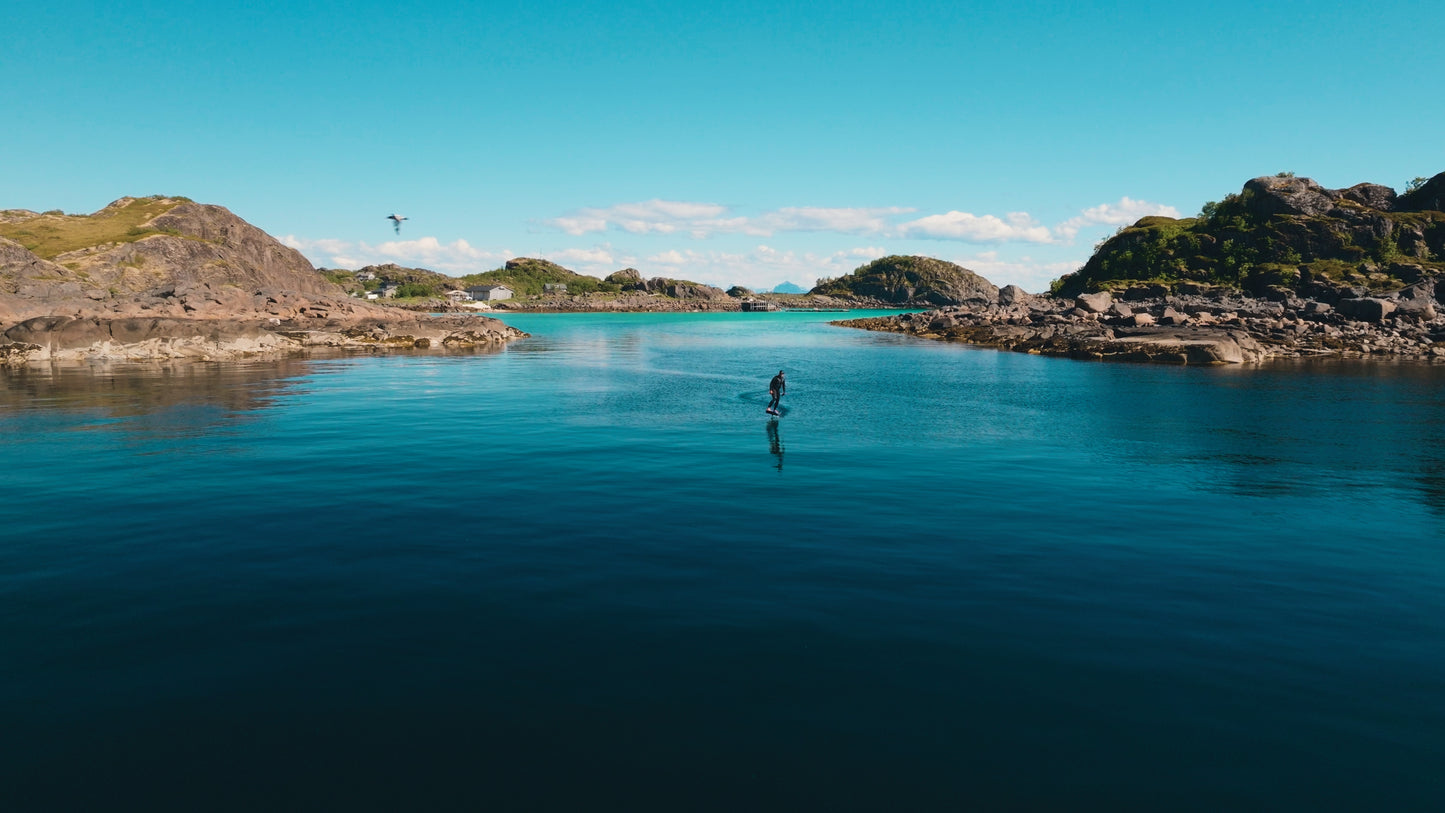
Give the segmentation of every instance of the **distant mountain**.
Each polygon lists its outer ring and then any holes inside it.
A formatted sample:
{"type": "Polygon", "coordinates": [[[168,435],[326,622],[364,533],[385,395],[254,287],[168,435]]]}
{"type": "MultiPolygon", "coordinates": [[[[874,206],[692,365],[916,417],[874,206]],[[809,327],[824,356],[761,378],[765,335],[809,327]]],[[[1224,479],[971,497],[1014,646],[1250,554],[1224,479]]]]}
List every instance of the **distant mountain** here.
{"type": "Polygon", "coordinates": [[[773,293],[782,294],[799,294],[806,293],[807,290],[789,281],[786,281],[773,288],[773,293]]]}

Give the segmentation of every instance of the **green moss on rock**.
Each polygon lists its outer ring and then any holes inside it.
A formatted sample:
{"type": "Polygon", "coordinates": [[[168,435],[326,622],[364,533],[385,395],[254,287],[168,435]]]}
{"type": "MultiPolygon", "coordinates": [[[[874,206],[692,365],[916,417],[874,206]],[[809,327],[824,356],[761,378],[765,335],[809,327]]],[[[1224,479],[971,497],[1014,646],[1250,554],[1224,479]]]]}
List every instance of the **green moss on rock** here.
{"type": "Polygon", "coordinates": [[[1440,205],[1445,193],[1445,172],[1398,198],[1391,188],[1363,183],[1343,190],[1326,189],[1310,179],[1284,175],[1251,179],[1239,193],[1206,204],[1198,218],[1145,217],[1103,242],[1080,270],[1056,280],[1051,290],[1062,296],[1148,283],[1176,286],[1184,281],[1239,288],[1255,294],[1281,289],[1299,291],[1312,284],[1362,285],[1376,291],[1405,286],[1421,273],[1445,273],[1445,211],[1424,207],[1440,205]]]}

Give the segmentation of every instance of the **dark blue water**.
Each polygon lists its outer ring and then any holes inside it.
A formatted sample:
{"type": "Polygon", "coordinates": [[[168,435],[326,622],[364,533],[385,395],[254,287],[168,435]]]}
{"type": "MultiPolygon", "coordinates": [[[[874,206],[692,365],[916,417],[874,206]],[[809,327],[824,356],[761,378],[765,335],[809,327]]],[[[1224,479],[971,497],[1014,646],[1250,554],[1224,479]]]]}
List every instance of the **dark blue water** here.
{"type": "Polygon", "coordinates": [[[751,810],[1441,810],[1445,792],[1445,366],[1302,364],[1231,370],[1094,364],[1010,354],[831,327],[817,314],[535,315],[508,318],[535,337],[495,354],[364,357],[272,363],[9,371],[0,385],[0,810],[751,810]],[[784,419],[764,416],[767,380],[781,367],[789,373],[784,419]]]}

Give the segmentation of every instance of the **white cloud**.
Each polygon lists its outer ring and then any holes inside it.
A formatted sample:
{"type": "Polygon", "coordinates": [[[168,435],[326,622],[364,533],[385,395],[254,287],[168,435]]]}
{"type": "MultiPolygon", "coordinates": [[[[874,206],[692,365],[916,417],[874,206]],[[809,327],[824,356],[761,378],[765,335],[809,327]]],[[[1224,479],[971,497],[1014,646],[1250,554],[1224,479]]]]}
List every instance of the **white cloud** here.
{"type": "Polygon", "coordinates": [[[555,218],[547,222],[551,225],[571,235],[578,236],[591,232],[605,231],[609,225],[606,217],[580,214],[555,218]]]}
{"type": "Polygon", "coordinates": [[[787,207],[762,215],[751,222],[768,234],[779,232],[806,232],[819,231],[858,234],[881,234],[890,230],[892,226],[886,216],[910,213],[913,209],[900,207],[862,208],[787,207]]]}
{"type": "Polygon", "coordinates": [[[788,250],[761,243],[750,250],[736,252],[688,249],[672,249],[648,256],[639,269],[644,277],[659,276],[674,276],[724,288],[739,285],[757,290],[769,289],[786,280],[810,289],[820,277],[834,277],[846,274],[868,261],[887,254],[884,249],[871,247],[848,248],[828,253],[788,250]]]}
{"type": "Polygon", "coordinates": [[[1066,241],[1072,241],[1083,227],[1092,225],[1119,226],[1132,224],[1143,217],[1154,215],[1179,218],[1181,214],[1175,207],[1133,199],[1126,196],[1115,203],[1106,203],[1084,210],[1080,215],[1063,222],[1056,228],[1056,232],[1066,241]]]}
{"type": "Polygon", "coordinates": [[[686,234],[697,240],[730,233],[766,238],[785,233],[816,232],[946,240],[977,243],[1071,243],[1083,227],[1128,224],[1148,215],[1180,216],[1174,207],[1123,197],[1118,202],[1096,205],[1050,229],[1025,212],[1011,212],[1002,216],[954,210],[898,222],[899,216],[917,211],[908,207],[786,207],[751,216],[739,215],[721,204],[654,200],[583,209],[544,222],[571,235],[617,230],[638,235],[686,234]]]}
{"type": "Polygon", "coordinates": [[[461,239],[445,244],[430,236],[404,241],[390,241],[375,245],[364,242],[355,243],[331,238],[307,240],[288,234],[281,242],[299,251],[314,264],[325,267],[356,269],[367,265],[391,263],[434,270],[453,275],[460,275],[489,270],[516,255],[508,250],[492,251],[480,250],[461,239]]]}
{"type": "Polygon", "coordinates": [[[727,207],[717,204],[654,199],[646,202],[620,204],[611,208],[620,216],[643,220],[660,219],[679,220],[694,220],[718,217],[727,211],[727,207]]]}
{"type": "Polygon", "coordinates": [[[1026,213],[1019,212],[1011,213],[1002,218],[992,215],[975,215],[967,212],[951,211],[945,214],[927,216],[899,225],[899,231],[903,236],[961,240],[969,242],[1022,242],[1045,243],[1052,242],[1053,236],[1048,228],[1038,223],[1026,213]]]}
{"type": "Polygon", "coordinates": [[[908,207],[786,207],[750,216],[739,215],[721,204],[658,200],[619,204],[609,207],[584,209],[543,222],[571,235],[617,230],[638,235],[686,234],[696,239],[732,234],[767,237],[785,233],[816,232],[946,240],[976,243],[1071,243],[1083,227],[1129,224],[1146,215],[1180,216],[1175,207],[1123,197],[1117,202],[1092,207],[1050,229],[1026,212],[1011,212],[1002,216],[954,210],[899,222],[899,217],[917,211],[908,207]]]}
{"type": "Polygon", "coordinates": [[[575,248],[552,252],[544,252],[544,259],[566,266],[570,263],[603,264],[608,266],[614,263],[613,253],[607,248],[601,246],[589,249],[575,248]]]}
{"type": "MultiPolygon", "coordinates": [[[[997,284],[1017,284],[1033,292],[1045,290],[1050,281],[1079,267],[1083,259],[1056,261],[1085,229],[1129,224],[1146,215],[1179,216],[1171,206],[1126,197],[1089,208],[1049,228],[1027,213],[977,214],[958,210],[913,217],[914,209],[903,207],[787,207],[745,216],[722,204],[657,199],[575,211],[545,223],[571,236],[610,231],[633,235],[632,245],[618,248],[609,243],[581,246],[531,247],[526,256],[544,257],[581,273],[602,278],[622,267],[637,267],[644,276],[678,277],[725,287],[737,284],[759,289],[770,288],[785,279],[808,288],[819,278],[840,276],[871,260],[892,253],[922,253],[953,261],[975,270],[997,284]],[[927,239],[961,244],[1055,246],[1054,254],[1044,259],[1000,256],[995,249],[957,258],[922,244],[927,239]],[[732,239],[725,250],[686,240],[732,239]],[[815,250],[805,251],[786,248],[804,240],[815,250]],[[747,249],[738,236],[757,238],[760,242],[747,249]],[[786,235],[805,233],[824,236],[790,239],[786,235]],[[856,236],[858,242],[845,238],[828,238],[828,234],[856,236]],[[891,250],[874,242],[894,243],[891,250]]],[[[460,238],[445,244],[434,236],[372,244],[328,238],[306,239],[288,234],[281,242],[301,251],[316,265],[350,268],[389,262],[432,269],[455,276],[496,268],[517,254],[507,249],[479,248],[460,238]]]]}
{"type": "Polygon", "coordinates": [[[663,234],[686,233],[699,240],[715,234],[741,234],[766,237],[779,232],[831,232],[861,234],[883,234],[891,228],[889,217],[914,211],[903,207],[856,208],[787,207],[751,217],[733,214],[729,208],[718,204],[677,201],[652,200],[600,208],[587,208],[543,222],[574,236],[616,229],[635,234],[663,234]]]}
{"type": "Polygon", "coordinates": [[[954,256],[947,259],[977,273],[1001,288],[1012,283],[1032,293],[1046,292],[1054,279],[1077,270],[1084,262],[1080,259],[1068,259],[1060,261],[1037,260],[1028,256],[1012,259],[1001,259],[997,251],[990,251],[964,256],[954,256]]]}
{"type": "Polygon", "coordinates": [[[476,260],[482,258],[483,253],[472,247],[465,240],[459,239],[449,244],[443,245],[436,237],[428,236],[406,241],[389,241],[376,246],[375,250],[385,256],[401,259],[422,258],[429,260],[443,259],[450,260],[476,260]]]}
{"type": "Polygon", "coordinates": [[[647,262],[668,265],[682,265],[688,261],[687,257],[677,250],[671,250],[651,256],[647,258],[647,262]]]}
{"type": "Polygon", "coordinates": [[[647,201],[625,203],[603,208],[587,208],[543,222],[574,236],[616,228],[635,234],[658,233],[667,234],[690,228],[697,223],[713,221],[727,212],[727,207],[718,204],[654,199],[647,201]]]}

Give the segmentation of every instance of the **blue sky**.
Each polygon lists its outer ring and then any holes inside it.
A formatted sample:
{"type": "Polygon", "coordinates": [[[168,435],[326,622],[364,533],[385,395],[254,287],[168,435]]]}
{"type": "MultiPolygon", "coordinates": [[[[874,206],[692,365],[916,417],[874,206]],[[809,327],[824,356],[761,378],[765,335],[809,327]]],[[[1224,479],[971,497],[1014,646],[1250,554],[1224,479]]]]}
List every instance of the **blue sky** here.
{"type": "Polygon", "coordinates": [[[885,253],[922,254],[958,262],[996,282],[1037,290],[1084,262],[1098,240],[1146,213],[1190,215],[1257,176],[1289,170],[1337,188],[1368,180],[1396,187],[1445,170],[1444,5],[1436,0],[1240,2],[831,2],[826,4],[613,2],[176,2],[86,3],[52,0],[11,8],[0,41],[0,109],[6,110],[0,207],[91,212],[124,195],[171,194],[221,204],[329,268],[392,262],[459,274],[494,268],[512,256],[541,256],[598,277],[629,265],[651,275],[761,288],[843,274],[885,253]],[[385,217],[395,211],[410,217],[396,236],[385,217]]]}

